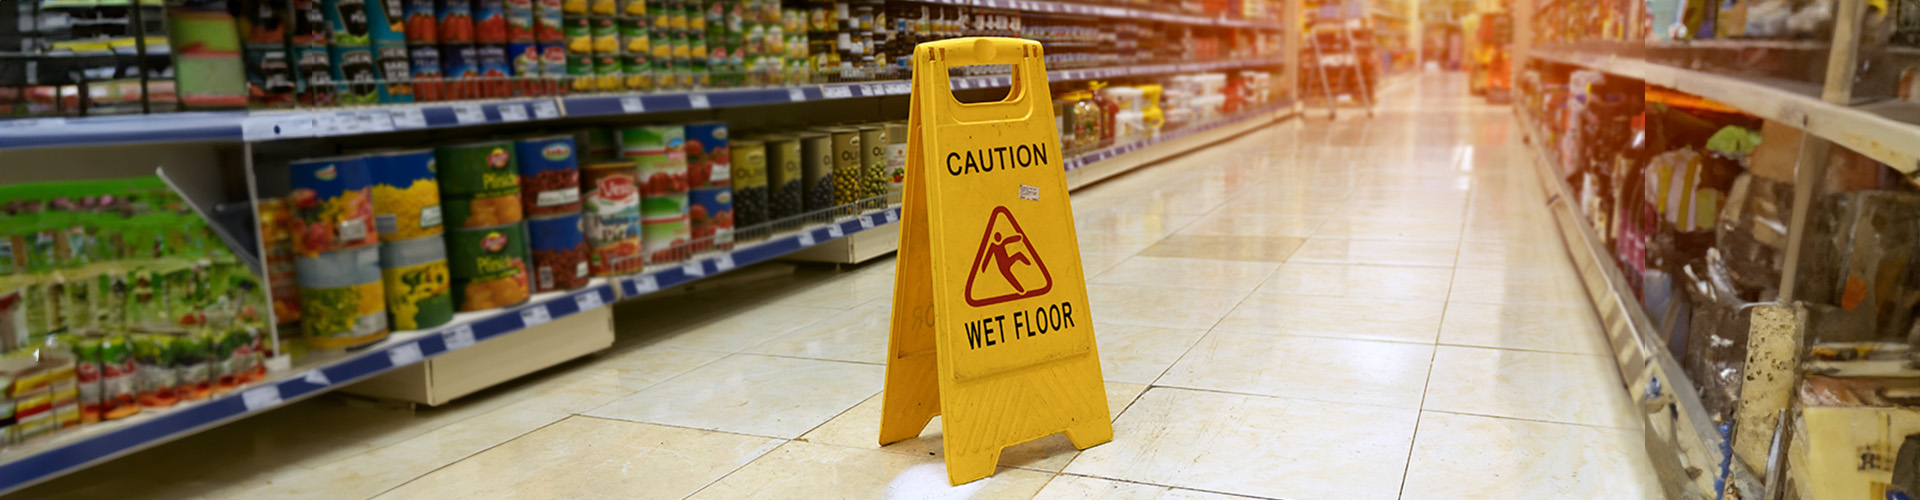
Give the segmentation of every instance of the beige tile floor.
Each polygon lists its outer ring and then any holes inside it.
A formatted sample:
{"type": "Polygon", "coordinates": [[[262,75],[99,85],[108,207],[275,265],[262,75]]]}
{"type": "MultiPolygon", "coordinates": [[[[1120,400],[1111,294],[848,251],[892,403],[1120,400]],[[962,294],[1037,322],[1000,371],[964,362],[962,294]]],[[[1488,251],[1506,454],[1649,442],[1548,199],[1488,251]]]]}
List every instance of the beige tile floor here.
{"type": "Polygon", "coordinates": [[[19,498],[367,498],[1230,499],[1643,499],[1657,496],[1635,418],[1598,325],[1559,242],[1508,112],[1465,97],[1459,77],[1431,77],[1388,89],[1378,117],[1327,122],[1320,111],[1075,193],[1073,197],[1116,439],[1082,452],[1058,435],[1008,448],[994,477],[958,487],[946,485],[938,419],[917,438],[883,447],[875,443],[893,272],[891,259],[842,270],[816,268],[617,308],[620,337],[614,348],[434,409],[328,395],[148,450],[18,493],[19,498]]]}

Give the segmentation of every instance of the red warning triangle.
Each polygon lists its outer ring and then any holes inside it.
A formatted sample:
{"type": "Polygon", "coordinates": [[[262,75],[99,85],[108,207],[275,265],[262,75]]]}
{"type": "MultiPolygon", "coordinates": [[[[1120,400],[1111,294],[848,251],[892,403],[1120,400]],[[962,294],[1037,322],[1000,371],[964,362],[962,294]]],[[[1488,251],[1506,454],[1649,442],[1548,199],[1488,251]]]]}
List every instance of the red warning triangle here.
{"type": "Polygon", "coordinates": [[[1031,241],[1005,206],[993,209],[968,276],[965,297],[967,303],[975,308],[1020,299],[1044,295],[1052,289],[1051,276],[1039,254],[1031,245],[1031,241]]]}

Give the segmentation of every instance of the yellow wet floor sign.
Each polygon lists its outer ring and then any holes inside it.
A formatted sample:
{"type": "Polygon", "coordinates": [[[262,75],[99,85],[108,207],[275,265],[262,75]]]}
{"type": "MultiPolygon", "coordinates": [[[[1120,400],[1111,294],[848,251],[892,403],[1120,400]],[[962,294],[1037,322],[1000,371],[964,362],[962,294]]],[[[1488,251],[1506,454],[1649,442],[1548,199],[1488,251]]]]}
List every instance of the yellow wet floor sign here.
{"type": "Polygon", "coordinates": [[[883,445],[918,436],[934,416],[942,416],[945,457],[951,483],[956,485],[992,475],[1003,447],[1063,432],[1081,450],[1113,439],[1067,188],[1039,42],[1009,38],[966,38],[919,44],[915,51],[903,215],[879,443],[883,445]],[[1013,86],[1005,100],[961,104],[950,92],[947,68],[979,64],[1013,65],[1013,86]]]}

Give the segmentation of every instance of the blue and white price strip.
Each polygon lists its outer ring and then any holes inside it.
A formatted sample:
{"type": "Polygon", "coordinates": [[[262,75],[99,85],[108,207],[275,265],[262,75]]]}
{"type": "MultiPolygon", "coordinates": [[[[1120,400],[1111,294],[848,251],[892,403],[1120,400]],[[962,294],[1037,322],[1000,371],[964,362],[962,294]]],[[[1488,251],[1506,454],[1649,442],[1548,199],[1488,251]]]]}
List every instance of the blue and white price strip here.
{"type": "Polygon", "coordinates": [[[309,384],[320,386],[332,385],[330,379],[321,371],[316,369],[307,372],[302,376],[303,381],[309,384]]]}
{"type": "Polygon", "coordinates": [[[802,102],[807,100],[804,90],[800,88],[788,88],[788,97],[790,102],[802,102]]]}
{"type": "Polygon", "coordinates": [[[315,119],[312,115],[299,114],[297,115],[270,115],[251,117],[243,121],[242,128],[243,140],[251,141],[311,137],[315,134],[315,119]]]}
{"type": "Polygon", "coordinates": [[[486,118],[484,110],[480,105],[475,104],[454,106],[453,110],[457,124],[466,125],[486,122],[486,118]]]}
{"type": "Polygon", "coordinates": [[[895,211],[890,210],[884,213],[885,220],[889,223],[897,222],[898,216],[895,211]]]}
{"type": "Polygon", "coordinates": [[[402,129],[423,128],[428,126],[422,110],[417,108],[406,108],[390,110],[391,120],[396,129],[402,129]]]}
{"type": "Polygon", "coordinates": [[[840,238],[845,236],[844,231],[838,223],[837,223],[827,225],[828,233],[831,238],[840,238]]]}
{"type": "Polygon", "coordinates": [[[525,327],[531,327],[546,323],[552,319],[549,311],[545,305],[536,305],[521,310],[519,314],[525,327]]]}
{"type": "Polygon", "coordinates": [[[497,107],[497,108],[503,122],[519,122],[528,120],[527,110],[526,107],[520,104],[504,104],[497,107]]]}
{"type": "Polygon", "coordinates": [[[682,265],[683,274],[694,277],[700,277],[705,276],[704,266],[697,260],[693,260],[682,265]]]}
{"type": "Polygon", "coordinates": [[[624,97],[620,99],[621,108],[624,113],[643,113],[645,110],[644,104],[641,98],[633,96],[628,97],[624,97]]]}
{"type": "Polygon", "coordinates": [[[242,391],[241,397],[243,405],[247,411],[256,411],[281,404],[283,400],[278,386],[271,384],[242,391]]]}
{"type": "Polygon", "coordinates": [[[473,329],[470,325],[462,325],[442,332],[441,334],[446,350],[451,351],[458,350],[473,345],[476,341],[473,329]]]}
{"type": "Polygon", "coordinates": [[[715,258],[715,264],[718,271],[726,271],[734,268],[736,264],[731,254],[722,253],[715,258]]]}
{"type": "Polygon", "coordinates": [[[829,99],[838,98],[852,98],[852,86],[823,86],[821,89],[824,97],[829,99]]]}
{"type": "Polygon", "coordinates": [[[708,109],[710,105],[707,95],[698,93],[688,95],[689,105],[694,109],[708,109]]]}
{"type": "Polygon", "coordinates": [[[800,247],[810,247],[816,244],[815,239],[811,230],[803,230],[798,235],[798,239],[800,247]]]}
{"type": "Polygon", "coordinates": [[[870,229],[874,226],[874,222],[870,216],[862,216],[858,218],[860,224],[863,229],[870,229]]]}
{"type": "Polygon", "coordinates": [[[424,357],[418,343],[414,342],[408,342],[397,346],[388,351],[389,360],[393,367],[399,367],[409,365],[413,363],[421,361],[424,357]]]}
{"type": "Polygon", "coordinates": [[[583,312],[603,306],[603,302],[598,292],[589,292],[574,296],[579,311],[583,312]]]}
{"type": "Polygon", "coordinates": [[[658,290],[659,286],[657,278],[652,275],[645,275],[633,280],[634,285],[638,294],[650,293],[658,290]]]}
{"type": "Polygon", "coordinates": [[[532,111],[535,118],[544,120],[548,119],[560,118],[560,110],[557,103],[550,101],[540,101],[532,103],[532,111]]]}

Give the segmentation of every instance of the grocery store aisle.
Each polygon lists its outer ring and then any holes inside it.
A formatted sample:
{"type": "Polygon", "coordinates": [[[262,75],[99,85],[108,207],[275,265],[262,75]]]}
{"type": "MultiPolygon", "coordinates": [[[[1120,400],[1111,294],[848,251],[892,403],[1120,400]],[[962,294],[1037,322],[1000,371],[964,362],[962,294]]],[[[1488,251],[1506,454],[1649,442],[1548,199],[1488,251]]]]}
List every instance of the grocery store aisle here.
{"type": "Polygon", "coordinates": [[[1638,424],[1593,313],[1542,205],[1543,196],[1508,111],[1470,99],[1459,76],[1433,76],[1388,89],[1378,118],[1327,122],[1322,111],[1076,192],[1074,202],[1116,438],[1080,453],[1058,435],[1007,449],[995,477],[956,488],[946,487],[937,419],[921,437],[882,448],[875,443],[892,280],[890,259],[843,271],[746,269],[733,284],[618,308],[621,338],[614,349],[439,408],[417,410],[337,396],[318,398],[129,457],[21,493],[20,497],[395,498],[1133,498],[1438,499],[1487,498],[1656,498],[1638,424]]]}

